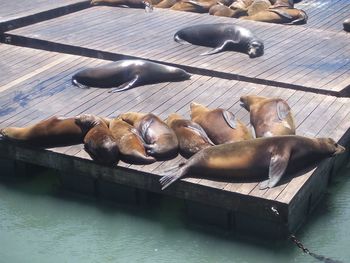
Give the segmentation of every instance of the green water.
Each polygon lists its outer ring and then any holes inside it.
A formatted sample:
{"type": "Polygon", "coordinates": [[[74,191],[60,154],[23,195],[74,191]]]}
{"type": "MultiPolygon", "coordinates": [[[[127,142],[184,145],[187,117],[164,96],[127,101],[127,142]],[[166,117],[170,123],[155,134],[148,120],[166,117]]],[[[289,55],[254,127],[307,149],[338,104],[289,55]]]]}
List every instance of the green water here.
{"type": "MultiPolygon", "coordinates": [[[[252,240],[227,234],[221,230],[195,224],[184,217],[184,209],[181,201],[169,199],[151,202],[146,206],[119,205],[102,203],[91,199],[64,194],[58,189],[55,176],[41,175],[28,179],[0,180],[0,262],[85,262],[235,262],[319,262],[309,256],[303,254],[289,241],[272,242],[260,240],[252,240]]],[[[297,233],[310,250],[346,262],[350,257],[350,170],[344,172],[334,180],[325,197],[302,230],[297,233]]]]}

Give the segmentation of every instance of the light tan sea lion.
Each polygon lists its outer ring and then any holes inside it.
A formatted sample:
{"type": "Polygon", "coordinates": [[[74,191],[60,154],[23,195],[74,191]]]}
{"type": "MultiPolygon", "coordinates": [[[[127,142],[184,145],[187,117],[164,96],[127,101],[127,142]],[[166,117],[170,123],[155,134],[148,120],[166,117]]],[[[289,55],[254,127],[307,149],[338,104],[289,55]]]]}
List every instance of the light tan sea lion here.
{"type": "Polygon", "coordinates": [[[222,1],[216,0],[182,0],[171,7],[172,10],[176,10],[183,11],[201,13],[208,13],[211,7],[218,4],[220,5],[224,5],[225,6],[231,4],[232,1],[228,0],[220,0],[222,1]]]}
{"type": "Polygon", "coordinates": [[[141,135],[145,144],[144,145],[148,154],[160,160],[174,158],[178,153],[178,140],[176,135],[174,131],[164,122],[160,118],[155,115],[151,113],[145,113],[129,112],[120,115],[119,117],[128,123],[136,128],[141,135]]]}
{"type": "Polygon", "coordinates": [[[176,3],[180,1],[181,0],[162,0],[161,2],[156,5],[155,6],[155,7],[160,8],[170,8],[176,4],[176,3]]]}
{"type": "Polygon", "coordinates": [[[268,0],[255,0],[248,8],[247,12],[248,16],[251,16],[256,14],[260,12],[268,9],[271,5],[270,1],[268,0]]]}
{"type": "Polygon", "coordinates": [[[34,146],[39,147],[52,147],[63,146],[82,143],[85,134],[83,130],[76,124],[74,118],[61,117],[53,116],[48,119],[44,120],[32,125],[25,127],[7,127],[0,130],[0,134],[4,137],[3,138],[23,143],[27,143],[34,146]]]}
{"type": "Polygon", "coordinates": [[[156,159],[150,156],[147,156],[141,137],[136,129],[131,125],[124,121],[120,118],[116,118],[111,120],[109,127],[110,130],[117,143],[120,154],[120,159],[125,162],[132,164],[148,164],[152,163],[156,161],[156,159]]]}
{"type": "Polygon", "coordinates": [[[188,158],[202,149],[209,147],[213,145],[209,138],[202,127],[196,123],[190,120],[184,119],[180,114],[173,113],[168,116],[167,121],[167,125],[172,128],[177,136],[179,143],[179,150],[180,154],[186,158],[188,158]]]}
{"type": "Polygon", "coordinates": [[[294,8],[294,0],[277,0],[275,1],[271,1],[271,5],[272,4],[270,8],[279,8],[281,7],[294,8]]]}
{"type": "Polygon", "coordinates": [[[262,179],[268,177],[269,179],[260,183],[260,189],[271,188],[278,184],[281,178],[286,175],[291,176],[296,175],[312,168],[323,160],[344,152],[345,148],[337,144],[333,139],[327,138],[310,138],[292,135],[286,136],[269,137],[213,146],[202,150],[183,163],[164,172],[166,174],[160,180],[163,190],[171,184],[181,178],[187,177],[214,178],[237,178],[246,179],[253,178],[262,179]]]}
{"type": "Polygon", "coordinates": [[[257,21],[264,22],[272,23],[285,24],[291,24],[295,25],[298,24],[305,24],[307,21],[308,17],[305,11],[301,10],[302,9],[278,8],[273,8],[275,9],[270,9],[263,11],[251,16],[246,16],[240,17],[240,19],[257,21]]]}
{"type": "Polygon", "coordinates": [[[266,137],[284,135],[295,135],[295,122],[290,108],[287,102],[280,98],[269,98],[252,95],[247,96],[242,96],[240,100],[245,108],[250,112],[250,122],[254,128],[256,137],[266,137]]]}
{"type": "Polygon", "coordinates": [[[220,108],[214,109],[209,109],[203,105],[193,102],[192,102],[190,106],[191,110],[191,120],[198,124],[204,129],[208,136],[214,144],[220,144],[233,142],[252,139],[253,138],[250,132],[246,126],[241,121],[236,119],[234,114],[226,110],[220,108]]]}
{"type": "Polygon", "coordinates": [[[94,161],[98,163],[111,166],[117,164],[119,155],[119,152],[117,144],[106,122],[100,117],[88,114],[85,114],[75,117],[75,121],[82,129],[87,131],[87,132],[84,138],[84,148],[94,161]]]}

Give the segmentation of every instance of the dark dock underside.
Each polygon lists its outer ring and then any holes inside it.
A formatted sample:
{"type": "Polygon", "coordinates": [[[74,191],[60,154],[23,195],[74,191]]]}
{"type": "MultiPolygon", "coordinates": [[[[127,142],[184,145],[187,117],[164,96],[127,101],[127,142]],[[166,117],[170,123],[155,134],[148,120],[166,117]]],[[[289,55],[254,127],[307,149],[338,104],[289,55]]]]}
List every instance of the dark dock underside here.
{"type": "MultiPolygon", "coordinates": [[[[228,109],[248,125],[249,113],[239,105],[239,97],[248,94],[283,98],[288,102],[294,112],[297,125],[297,134],[312,137],[331,137],[345,145],[349,145],[350,107],[348,88],[350,81],[348,35],[335,28],[335,19],[325,19],[323,24],[317,24],[317,20],[325,16],[324,8],[312,9],[319,2],[303,1],[297,5],[310,13],[310,25],[300,26],[285,26],[158,9],[151,13],[146,13],[142,10],[110,7],[93,7],[3,33],[2,41],[16,45],[0,44],[1,63],[0,92],[0,127],[29,125],[54,115],[72,116],[88,113],[111,117],[127,111],[153,112],[164,119],[173,111],[189,117],[189,103],[195,101],[213,108],[220,107],[228,109]],[[123,57],[147,59],[181,67],[195,73],[189,81],[148,85],[119,93],[110,93],[103,89],[80,89],[71,85],[71,76],[81,68],[104,64],[123,57]],[[250,29],[265,42],[266,50],[263,57],[251,59],[245,54],[226,52],[211,56],[198,56],[208,49],[204,47],[177,44],[172,38],[174,33],[183,26],[211,22],[224,22],[237,23],[250,29]]],[[[329,176],[337,171],[346,157],[335,160],[327,160],[315,170],[295,178],[289,178],[273,189],[259,191],[258,182],[220,182],[211,180],[190,178],[182,180],[163,192],[170,195],[224,209],[234,214],[237,228],[248,222],[268,222],[282,232],[295,230],[318,200],[327,185],[329,176]],[[280,216],[275,215],[273,207],[279,211],[280,216]]],[[[178,164],[183,159],[179,157],[173,160],[144,166],[130,165],[120,162],[117,168],[104,167],[93,163],[81,145],[40,150],[0,140],[0,156],[49,167],[65,172],[75,173],[94,182],[105,182],[114,183],[160,193],[159,174],[162,169],[178,164]]],[[[350,10],[350,5],[343,1],[337,1],[329,15],[334,17],[339,8],[350,10]]],[[[71,4],[85,1],[65,1],[71,4]]]]}

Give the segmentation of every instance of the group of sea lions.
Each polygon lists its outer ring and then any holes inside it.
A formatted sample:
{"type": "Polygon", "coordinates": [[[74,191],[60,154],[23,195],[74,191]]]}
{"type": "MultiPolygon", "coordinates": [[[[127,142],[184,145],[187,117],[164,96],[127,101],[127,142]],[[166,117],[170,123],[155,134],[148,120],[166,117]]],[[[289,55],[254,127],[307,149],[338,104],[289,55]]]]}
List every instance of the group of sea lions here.
{"type": "Polygon", "coordinates": [[[261,189],[274,187],[286,173],[293,175],[317,164],[324,159],[344,152],[344,148],[329,138],[323,138],[313,139],[295,135],[295,125],[291,110],[287,102],[279,98],[268,98],[251,95],[241,97],[242,106],[250,112],[250,122],[253,133],[229,111],[221,108],[211,109],[194,102],[190,104],[191,114],[191,121],[175,113],[169,115],[165,122],[152,113],[129,112],[121,114],[115,118],[105,118],[89,114],[85,114],[71,118],[67,117],[52,117],[48,119],[27,127],[8,127],[0,130],[1,138],[40,147],[52,147],[83,143],[86,151],[95,162],[105,165],[114,166],[120,160],[133,164],[149,164],[159,160],[167,160],[176,157],[178,153],[189,159],[175,167],[166,170],[160,181],[163,190],[178,179],[189,176],[217,178],[230,178],[257,179],[270,178],[259,185],[261,189]]]}
{"type": "Polygon", "coordinates": [[[284,24],[303,24],[307,22],[308,17],[305,11],[294,8],[294,2],[298,2],[300,1],[288,0],[92,0],[90,5],[105,5],[124,6],[138,8],[146,8],[146,10],[150,10],[154,7],[159,8],[169,8],[172,10],[184,11],[200,13],[208,13],[212,15],[230,17],[265,22],[284,24]]]}

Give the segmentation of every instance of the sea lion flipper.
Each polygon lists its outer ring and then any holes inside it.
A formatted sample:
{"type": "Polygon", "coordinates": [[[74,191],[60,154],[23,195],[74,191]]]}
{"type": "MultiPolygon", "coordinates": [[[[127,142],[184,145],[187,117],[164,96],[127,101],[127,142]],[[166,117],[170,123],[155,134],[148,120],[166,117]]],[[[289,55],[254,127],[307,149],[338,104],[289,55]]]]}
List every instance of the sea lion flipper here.
{"type": "Polygon", "coordinates": [[[187,124],[186,127],[192,130],[197,133],[205,140],[209,143],[209,144],[214,145],[214,144],[210,139],[204,130],[199,124],[195,123],[190,123],[192,124],[187,124]]]}
{"type": "Polygon", "coordinates": [[[276,107],[277,114],[280,121],[282,121],[287,117],[290,112],[290,108],[287,103],[286,103],[283,101],[278,101],[276,107]]]}
{"type": "Polygon", "coordinates": [[[159,181],[162,187],[161,190],[163,190],[176,181],[180,179],[185,176],[187,167],[186,164],[187,163],[180,163],[180,164],[174,167],[172,167],[162,172],[164,175],[159,181]]]}
{"type": "Polygon", "coordinates": [[[195,6],[196,6],[203,8],[207,6],[197,1],[193,0],[183,0],[182,2],[191,4],[195,6]]]}
{"type": "Polygon", "coordinates": [[[224,118],[226,122],[232,129],[236,129],[237,128],[236,124],[236,120],[235,116],[232,112],[225,110],[222,113],[224,118]]]}
{"type": "Polygon", "coordinates": [[[77,87],[83,89],[89,89],[90,87],[85,85],[78,82],[77,79],[74,78],[74,75],[72,78],[72,84],[77,87]]]}
{"type": "Polygon", "coordinates": [[[287,168],[290,156],[290,150],[284,149],[286,150],[280,151],[276,151],[271,154],[271,158],[269,168],[269,179],[264,181],[260,183],[259,188],[260,189],[262,190],[267,188],[271,188],[275,186],[280,180],[285,172],[286,168],[287,168]]]}
{"type": "Polygon", "coordinates": [[[275,13],[281,16],[282,17],[287,18],[285,19],[293,20],[293,17],[287,13],[281,10],[277,9],[269,9],[268,11],[275,13]]]}
{"type": "Polygon", "coordinates": [[[109,91],[109,93],[113,93],[127,90],[133,88],[136,84],[139,79],[139,76],[137,75],[129,82],[124,83],[118,87],[115,88],[109,91]]]}
{"type": "Polygon", "coordinates": [[[222,51],[224,51],[224,50],[228,44],[235,43],[237,44],[238,42],[231,40],[227,40],[225,41],[219,46],[209,51],[205,52],[199,55],[202,55],[200,56],[205,55],[210,55],[218,53],[222,51]]]}

